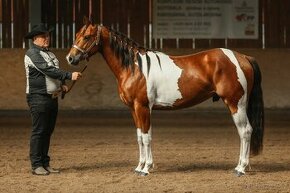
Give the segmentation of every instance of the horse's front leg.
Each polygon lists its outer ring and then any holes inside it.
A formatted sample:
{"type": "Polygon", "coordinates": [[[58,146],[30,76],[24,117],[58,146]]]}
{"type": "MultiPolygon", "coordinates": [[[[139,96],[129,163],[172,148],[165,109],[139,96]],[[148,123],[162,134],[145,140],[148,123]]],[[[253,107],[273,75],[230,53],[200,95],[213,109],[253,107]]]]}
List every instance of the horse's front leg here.
{"type": "Polygon", "coordinates": [[[153,168],[153,160],[151,146],[152,137],[151,126],[150,129],[149,128],[148,133],[144,133],[141,131],[143,146],[144,144],[145,158],[145,164],[140,174],[144,176],[147,176],[145,175],[149,174],[149,169],[153,168]]]}
{"type": "Polygon", "coordinates": [[[139,147],[139,152],[140,154],[139,159],[139,163],[135,171],[141,174],[142,175],[146,175],[149,173],[149,169],[152,167],[153,163],[151,148],[152,135],[150,121],[150,116],[151,112],[149,108],[150,107],[143,106],[138,104],[134,106],[133,115],[134,119],[137,129],[137,139],[139,147]]]}
{"type": "Polygon", "coordinates": [[[139,148],[139,161],[138,165],[135,170],[135,172],[140,173],[141,173],[142,170],[145,164],[146,159],[145,156],[145,149],[142,141],[142,137],[141,126],[136,117],[135,111],[133,110],[132,109],[132,114],[135,124],[135,125],[137,129],[137,140],[139,148]]]}

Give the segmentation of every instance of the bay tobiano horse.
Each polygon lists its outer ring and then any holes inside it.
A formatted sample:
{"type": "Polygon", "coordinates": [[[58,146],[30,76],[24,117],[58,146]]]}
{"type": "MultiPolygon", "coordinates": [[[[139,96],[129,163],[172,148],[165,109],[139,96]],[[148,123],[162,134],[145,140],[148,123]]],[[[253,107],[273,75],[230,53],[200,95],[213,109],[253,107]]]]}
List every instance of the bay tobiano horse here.
{"type": "Polygon", "coordinates": [[[249,163],[249,159],[250,153],[255,156],[261,152],[263,145],[264,117],[264,109],[261,82],[261,74],[257,63],[254,58],[242,54],[228,49],[220,48],[183,56],[171,56],[161,52],[149,50],[138,46],[134,41],[114,30],[101,25],[94,24],[87,19],[84,19],[85,24],[76,35],[75,41],[66,58],[69,64],[76,65],[82,60],[86,59],[98,52],[102,55],[115,76],[117,80],[119,95],[121,99],[131,110],[135,125],[137,129],[137,138],[140,156],[138,165],[134,171],[141,175],[145,175],[149,174],[149,169],[153,167],[153,161],[151,149],[152,131],[150,118],[152,110],[157,109],[167,110],[174,109],[179,109],[192,106],[200,103],[210,98],[216,101],[221,98],[228,108],[231,114],[238,131],[240,138],[240,154],[238,164],[235,170],[236,175],[240,176],[245,174],[245,170],[249,163]]]}

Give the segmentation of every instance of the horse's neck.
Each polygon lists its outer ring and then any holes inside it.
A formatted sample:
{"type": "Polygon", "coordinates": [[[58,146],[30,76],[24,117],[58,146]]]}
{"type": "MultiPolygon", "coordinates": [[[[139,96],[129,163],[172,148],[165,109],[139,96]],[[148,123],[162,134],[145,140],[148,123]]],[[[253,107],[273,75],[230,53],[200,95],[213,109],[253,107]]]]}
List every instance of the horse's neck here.
{"type": "Polygon", "coordinates": [[[102,47],[102,53],[103,57],[114,74],[119,81],[122,71],[123,71],[121,63],[120,64],[121,60],[114,54],[114,52],[110,46],[109,39],[108,38],[104,39],[102,47]]]}

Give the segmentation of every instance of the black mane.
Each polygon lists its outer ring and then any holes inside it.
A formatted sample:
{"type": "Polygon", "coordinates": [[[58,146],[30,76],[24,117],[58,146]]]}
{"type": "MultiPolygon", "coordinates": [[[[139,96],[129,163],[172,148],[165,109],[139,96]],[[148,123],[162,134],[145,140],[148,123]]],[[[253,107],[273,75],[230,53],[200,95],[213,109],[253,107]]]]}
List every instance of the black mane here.
{"type": "Polygon", "coordinates": [[[121,62],[123,67],[126,68],[131,68],[134,73],[135,53],[137,50],[136,59],[137,61],[141,70],[142,70],[142,61],[140,56],[138,53],[145,53],[149,50],[143,47],[142,47],[137,43],[133,40],[127,37],[127,36],[120,32],[110,29],[110,45],[115,54],[122,62],[121,62]]]}

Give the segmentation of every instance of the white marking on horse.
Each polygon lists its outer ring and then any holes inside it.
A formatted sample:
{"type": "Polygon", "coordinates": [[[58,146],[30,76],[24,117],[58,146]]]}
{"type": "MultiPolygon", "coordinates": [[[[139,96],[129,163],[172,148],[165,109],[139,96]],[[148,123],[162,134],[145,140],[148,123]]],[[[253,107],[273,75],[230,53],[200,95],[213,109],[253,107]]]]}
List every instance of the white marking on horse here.
{"type": "Polygon", "coordinates": [[[172,106],[177,99],[181,99],[182,97],[181,93],[178,86],[178,81],[181,76],[182,71],[173,61],[169,56],[163,53],[159,52],[147,52],[147,54],[150,58],[151,64],[149,74],[147,68],[147,60],[145,55],[139,54],[142,59],[142,71],[146,79],[147,92],[147,96],[149,101],[150,109],[154,105],[168,106],[172,106]],[[159,57],[162,69],[160,68],[158,60],[156,54],[159,57]]]}
{"type": "Polygon", "coordinates": [[[246,103],[247,97],[247,81],[244,73],[241,68],[237,59],[232,51],[227,49],[221,48],[221,49],[223,52],[230,60],[236,67],[237,74],[238,78],[238,80],[240,83],[244,91],[244,95],[241,98],[238,103],[238,111],[242,109],[240,108],[246,108],[246,105],[242,105],[246,103]]]}
{"type": "Polygon", "coordinates": [[[137,168],[134,170],[137,172],[141,172],[143,168],[146,161],[145,149],[143,144],[142,137],[142,133],[140,128],[137,128],[137,140],[139,147],[139,162],[137,168]]]}
{"type": "Polygon", "coordinates": [[[243,71],[242,70],[237,59],[232,51],[228,49],[221,48],[221,49],[223,52],[230,60],[236,67],[237,74],[238,78],[238,80],[243,88],[245,95],[247,94],[247,81],[243,71]]]}
{"type": "Polygon", "coordinates": [[[142,133],[141,129],[139,128],[137,128],[137,139],[139,147],[139,162],[137,168],[134,170],[137,172],[143,172],[144,174],[148,174],[151,167],[153,167],[153,160],[151,146],[152,136],[152,132],[151,127],[148,132],[149,133],[142,133]]]}

